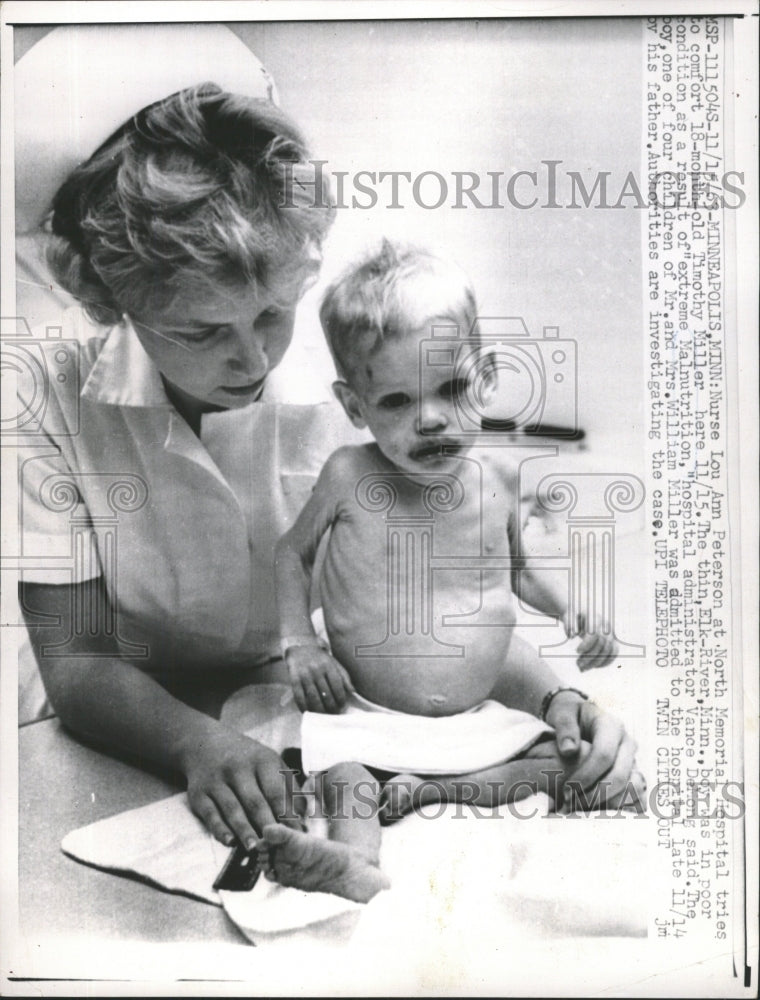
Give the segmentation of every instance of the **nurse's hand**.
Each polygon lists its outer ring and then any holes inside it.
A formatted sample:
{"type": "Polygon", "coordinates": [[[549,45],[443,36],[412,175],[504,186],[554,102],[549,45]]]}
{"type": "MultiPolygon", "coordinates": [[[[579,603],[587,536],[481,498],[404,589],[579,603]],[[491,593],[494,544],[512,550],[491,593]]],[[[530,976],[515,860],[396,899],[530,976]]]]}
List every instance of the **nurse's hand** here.
{"type": "Polygon", "coordinates": [[[304,800],[299,796],[295,805],[293,800],[294,778],[278,754],[264,745],[215,722],[199,744],[184,748],[183,767],[187,780],[187,793],[190,806],[218,841],[231,846],[236,840],[252,851],[263,828],[269,824],[279,822],[300,830],[303,826],[299,810],[304,811],[304,800]]]}
{"type": "Polygon", "coordinates": [[[566,806],[572,809],[576,803],[587,809],[590,803],[611,808],[644,804],[646,790],[643,777],[635,768],[636,745],[619,720],[592,702],[581,699],[575,692],[569,690],[560,692],[552,700],[545,720],[556,730],[556,740],[560,756],[570,762],[577,759],[582,738],[591,744],[591,750],[574,772],[566,787],[566,806]]]}
{"type": "Polygon", "coordinates": [[[291,685],[297,706],[302,711],[326,713],[337,713],[344,705],[350,692],[354,690],[353,685],[346,669],[318,644],[291,645],[285,655],[291,685]]]}

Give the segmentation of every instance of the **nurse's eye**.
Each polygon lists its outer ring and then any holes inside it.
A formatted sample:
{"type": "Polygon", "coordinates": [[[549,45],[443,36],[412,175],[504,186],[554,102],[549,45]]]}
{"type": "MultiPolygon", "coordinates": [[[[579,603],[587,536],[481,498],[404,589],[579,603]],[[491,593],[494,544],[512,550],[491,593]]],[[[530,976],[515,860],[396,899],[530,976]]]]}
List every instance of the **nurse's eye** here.
{"type": "Polygon", "coordinates": [[[179,335],[181,338],[191,346],[196,346],[206,345],[212,342],[225,331],[224,325],[195,330],[191,333],[185,332],[179,335]]]}
{"type": "Polygon", "coordinates": [[[441,398],[454,401],[458,400],[466,396],[469,388],[469,384],[468,380],[463,378],[451,380],[442,384],[438,389],[438,393],[441,398]]]}
{"type": "Polygon", "coordinates": [[[380,398],[377,404],[378,408],[385,410],[396,410],[408,405],[411,401],[409,396],[402,392],[398,392],[388,394],[380,398]]]}
{"type": "Polygon", "coordinates": [[[260,312],[256,318],[255,324],[271,322],[283,316],[284,310],[273,307],[260,312]]]}

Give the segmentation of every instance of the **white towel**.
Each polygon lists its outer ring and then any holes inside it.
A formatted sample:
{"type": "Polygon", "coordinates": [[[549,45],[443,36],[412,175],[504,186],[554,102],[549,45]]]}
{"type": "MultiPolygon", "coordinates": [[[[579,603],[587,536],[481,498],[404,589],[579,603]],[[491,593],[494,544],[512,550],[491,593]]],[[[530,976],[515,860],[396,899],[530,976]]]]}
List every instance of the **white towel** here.
{"type": "Polygon", "coordinates": [[[549,801],[543,795],[524,800],[513,816],[507,809],[491,810],[454,806],[428,808],[383,831],[381,862],[393,885],[365,906],[324,893],[306,893],[259,879],[251,892],[215,892],[211,886],[229,851],[213,839],[190,812],[184,793],[117,815],[67,834],[61,848],[73,858],[119,874],[135,874],[162,888],[223,906],[231,919],[252,942],[269,947],[315,945],[342,949],[350,943],[372,945],[380,955],[417,951],[432,962],[462,960],[477,946],[503,950],[550,937],[640,937],[646,934],[648,882],[640,876],[649,863],[644,838],[649,824],[632,815],[613,821],[577,818],[544,818],[549,801]]]}
{"type": "Polygon", "coordinates": [[[467,774],[507,761],[517,756],[553,730],[535,717],[491,700],[485,701],[469,711],[450,716],[430,717],[402,713],[379,706],[358,695],[352,695],[341,714],[304,713],[301,730],[303,768],[305,772],[323,771],[336,763],[352,761],[394,772],[409,772],[421,775],[467,774]]]}
{"type": "MultiPolygon", "coordinates": [[[[576,946],[567,953],[571,965],[583,935],[639,936],[646,933],[646,880],[639,877],[647,862],[644,834],[648,824],[631,815],[618,822],[544,818],[549,802],[543,794],[523,801],[514,813],[504,807],[494,810],[452,805],[423,810],[384,830],[380,863],[393,885],[365,906],[335,896],[280,887],[260,878],[252,892],[215,892],[211,886],[229,850],[218,844],[190,812],[184,793],[109,818],[67,834],[62,850],[80,861],[119,873],[134,873],[163,888],[224,906],[229,916],[252,942],[284,948],[292,957],[294,947],[338,948],[367,946],[376,954],[425,958],[427,977],[456,965],[459,978],[476,948],[513,950],[517,962],[527,944],[545,941],[547,935],[575,938],[576,946]]],[[[222,719],[242,731],[249,731],[278,750],[297,742],[299,716],[287,687],[276,684],[250,686],[236,693],[225,706],[222,719]]]]}

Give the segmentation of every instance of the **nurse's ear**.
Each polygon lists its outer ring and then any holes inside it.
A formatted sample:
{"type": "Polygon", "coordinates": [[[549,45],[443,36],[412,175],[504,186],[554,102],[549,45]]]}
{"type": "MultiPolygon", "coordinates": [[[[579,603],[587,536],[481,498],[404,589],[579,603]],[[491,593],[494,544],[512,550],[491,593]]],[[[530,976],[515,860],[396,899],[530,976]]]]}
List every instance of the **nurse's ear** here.
{"type": "Polygon", "coordinates": [[[366,428],[367,424],[363,414],[360,400],[354,389],[346,382],[342,380],[338,380],[332,384],[332,388],[335,395],[352,423],[356,428],[361,429],[366,428]]]}

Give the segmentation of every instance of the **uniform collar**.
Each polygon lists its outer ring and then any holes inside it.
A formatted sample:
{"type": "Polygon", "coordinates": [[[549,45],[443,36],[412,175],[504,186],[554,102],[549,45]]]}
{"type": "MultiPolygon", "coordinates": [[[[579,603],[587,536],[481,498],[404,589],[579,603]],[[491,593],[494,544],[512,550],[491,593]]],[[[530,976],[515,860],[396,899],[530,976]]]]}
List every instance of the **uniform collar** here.
{"type": "MultiPolygon", "coordinates": [[[[173,408],[164,388],[160,372],[144,349],[128,318],[105,333],[105,341],[93,365],[81,391],[81,397],[95,402],[121,406],[173,408]]],[[[292,403],[312,405],[335,401],[330,388],[332,365],[326,347],[320,338],[316,343],[302,335],[291,346],[281,364],[268,375],[258,403],[292,403]]]]}
{"type": "Polygon", "coordinates": [[[142,346],[129,320],[125,318],[121,323],[111,328],[106,335],[105,343],[93,365],[81,391],[81,398],[107,404],[138,407],[170,407],[171,403],[166,394],[159,371],[142,346]]]}

